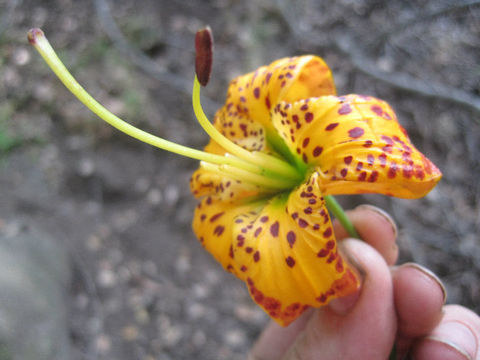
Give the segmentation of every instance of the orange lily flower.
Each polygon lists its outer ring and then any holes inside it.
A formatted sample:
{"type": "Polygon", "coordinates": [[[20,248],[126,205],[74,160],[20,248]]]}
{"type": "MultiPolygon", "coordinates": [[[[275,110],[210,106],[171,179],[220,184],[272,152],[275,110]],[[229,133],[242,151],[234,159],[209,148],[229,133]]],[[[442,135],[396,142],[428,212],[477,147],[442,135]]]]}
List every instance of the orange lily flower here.
{"type": "Polygon", "coordinates": [[[191,177],[192,193],[201,199],[194,214],[193,229],[202,244],[226,269],[245,281],[253,300],[281,325],[288,325],[310,306],[318,307],[335,298],[353,293],[359,288],[359,280],[355,272],[339,253],[327,205],[333,201],[330,195],[343,194],[376,193],[405,198],[418,198],[427,194],[441,178],[440,170],[414,147],[388,104],[376,98],[360,95],[335,96],[335,87],[330,69],[321,58],[312,55],[281,59],[233,80],[228,89],[226,103],[217,113],[212,126],[201,109],[199,95],[200,81],[204,86],[209,77],[212,39],[208,30],[199,33],[197,46],[204,58],[196,58],[200,76],[195,78],[193,96],[194,110],[201,125],[212,138],[204,151],[192,149],[149,134],[128,124],[111,113],[89,95],[76,81],[61,62],[40,29],[31,29],[28,38],[60,79],[86,106],[111,125],[132,136],[157,147],[202,161],[200,169],[191,177]]]}
{"type": "MultiPolygon", "coordinates": [[[[376,98],[360,95],[335,96],[335,87],[330,69],[321,58],[313,55],[278,60],[251,73],[239,77],[230,82],[225,105],[215,114],[214,125],[226,137],[248,150],[274,154],[295,166],[301,176],[297,185],[279,191],[243,183],[201,167],[191,178],[191,191],[202,199],[196,210],[193,223],[194,231],[204,247],[229,271],[246,282],[253,300],[281,325],[286,325],[297,318],[307,307],[324,305],[332,299],[349,294],[357,290],[359,283],[354,272],[339,254],[330,217],[326,207],[325,196],[341,194],[377,193],[404,198],[417,198],[426,195],[442,177],[438,168],[414,147],[388,104],[376,98]]],[[[212,139],[204,151],[223,155],[226,151],[212,139]]]]}

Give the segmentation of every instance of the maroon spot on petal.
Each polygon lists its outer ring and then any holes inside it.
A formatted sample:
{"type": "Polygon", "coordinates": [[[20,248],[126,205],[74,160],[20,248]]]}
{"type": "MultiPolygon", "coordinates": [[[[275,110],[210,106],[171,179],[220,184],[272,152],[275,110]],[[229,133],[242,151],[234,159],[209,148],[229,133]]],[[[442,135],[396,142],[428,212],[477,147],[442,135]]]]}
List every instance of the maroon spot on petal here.
{"type": "Polygon", "coordinates": [[[344,157],[344,162],[346,165],[350,165],[353,159],[353,157],[351,156],[348,156],[344,157]]]}
{"type": "Polygon", "coordinates": [[[347,173],[348,173],[348,169],[347,168],[343,168],[340,172],[340,173],[342,177],[346,177],[347,173]]]}
{"type": "Polygon", "coordinates": [[[330,227],[323,232],[323,237],[327,238],[331,236],[332,234],[332,228],[330,227]]]}
{"type": "Polygon", "coordinates": [[[373,145],[373,141],[371,140],[366,140],[364,145],[362,146],[368,148],[372,146],[373,145]]]}
{"type": "Polygon", "coordinates": [[[225,226],[219,225],[214,229],[214,234],[218,236],[219,236],[223,233],[225,228],[223,227],[225,226]]]}
{"type": "Polygon", "coordinates": [[[381,167],[385,167],[386,166],[386,162],[387,156],[385,153],[381,153],[383,154],[380,154],[378,158],[379,158],[380,164],[381,167]]]}
{"type": "Polygon", "coordinates": [[[363,162],[358,162],[357,166],[356,167],[356,171],[361,171],[361,170],[363,167],[363,162]]]}
{"type": "Polygon", "coordinates": [[[419,168],[416,168],[415,173],[415,177],[421,180],[423,180],[425,176],[425,173],[421,167],[417,167],[419,168]]]}
{"type": "Polygon", "coordinates": [[[308,203],[312,205],[316,204],[317,200],[316,202],[316,199],[309,199],[308,203]]]}
{"type": "Polygon", "coordinates": [[[406,178],[411,178],[413,174],[413,167],[409,164],[405,164],[403,167],[403,176],[406,178]]]}
{"type": "Polygon", "coordinates": [[[218,213],[212,216],[209,221],[212,223],[214,222],[223,215],[224,215],[224,212],[219,212],[221,213],[218,213]]]}
{"type": "Polygon", "coordinates": [[[260,260],[260,255],[259,251],[256,251],[253,256],[254,261],[257,262],[260,260]]]}
{"type": "Polygon", "coordinates": [[[302,155],[302,160],[306,163],[308,163],[308,158],[306,154],[304,152],[302,155]]]}
{"type": "Polygon", "coordinates": [[[370,176],[368,180],[368,182],[373,182],[377,181],[379,175],[378,171],[373,171],[370,176]]]}
{"type": "Polygon", "coordinates": [[[302,145],[304,148],[308,146],[310,139],[309,137],[306,137],[303,141],[302,145]]]}
{"type": "Polygon", "coordinates": [[[367,157],[367,163],[370,167],[371,166],[374,164],[374,156],[372,154],[368,154],[367,157]]]}
{"type": "Polygon", "coordinates": [[[308,123],[310,123],[313,119],[314,118],[313,113],[309,112],[308,112],[306,113],[305,114],[305,121],[308,123]]]}
{"type": "Polygon", "coordinates": [[[231,245],[229,249],[229,257],[233,259],[234,257],[233,246],[231,245]]]}
{"type": "Polygon", "coordinates": [[[264,223],[268,221],[269,219],[269,217],[267,216],[262,216],[260,219],[261,222],[264,223]]]}
{"type": "Polygon", "coordinates": [[[325,303],[327,299],[327,296],[325,294],[321,294],[320,296],[316,298],[317,301],[321,303],[325,303]]]}
{"type": "Polygon", "coordinates": [[[371,110],[376,114],[379,116],[382,116],[383,112],[382,108],[381,107],[377,105],[373,105],[372,107],[371,105],[371,110]]]}
{"type": "Polygon", "coordinates": [[[392,153],[393,149],[393,146],[391,145],[387,145],[383,147],[382,150],[387,153],[392,153]]]}
{"type": "Polygon", "coordinates": [[[266,83],[268,84],[271,78],[272,74],[270,71],[268,74],[267,72],[266,79],[266,83]]]}
{"type": "Polygon", "coordinates": [[[330,253],[330,254],[326,262],[329,264],[333,262],[337,257],[337,255],[333,253],[330,253]]]}
{"type": "Polygon", "coordinates": [[[318,146],[316,146],[313,151],[313,156],[316,157],[317,157],[322,153],[323,149],[322,147],[318,146]]]}
{"type": "Polygon", "coordinates": [[[387,174],[388,178],[392,178],[391,179],[395,178],[396,174],[398,167],[397,169],[397,164],[394,162],[392,162],[389,169],[387,174]]]}
{"type": "Polygon", "coordinates": [[[250,254],[251,253],[253,252],[253,248],[251,247],[246,247],[245,249],[246,253],[250,254]]]}
{"type": "Polygon", "coordinates": [[[259,227],[255,230],[254,235],[255,237],[259,237],[258,236],[261,232],[262,231],[262,227],[259,227]]]}
{"type": "Polygon", "coordinates": [[[318,257],[322,258],[327,256],[329,252],[327,249],[322,249],[317,253],[317,257],[318,257]]]}
{"type": "Polygon", "coordinates": [[[361,137],[364,133],[364,129],[360,127],[356,127],[351,129],[350,129],[348,133],[351,138],[357,138],[361,137]]]}
{"type": "Polygon", "coordinates": [[[358,181],[365,181],[365,180],[367,176],[367,174],[364,170],[363,173],[362,171],[358,177],[358,181]]]}
{"type": "Polygon", "coordinates": [[[207,216],[205,215],[207,214],[202,214],[200,217],[200,221],[202,221],[203,222],[207,216]]]}
{"type": "Polygon", "coordinates": [[[246,272],[248,268],[244,265],[242,265],[240,269],[242,272],[246,272]]]}
{"type": "Polygon", "coordinates": [[[325,130],[327,131],[331,131],[336,128],[339,124],[340,123],[331,123],[327,126],[326,126],[325,130]]]}
{"type": "Polygon", "coordinates": [[[260,89],[261,88],[258,87],[254,88],[253,93],[255,98],[258,99],[260,95],[260,89]]]}
{"type": "Polygon", "coordinates": [[[272,236],[277,237],[279,232],[279,222],[277,221],[271,225],[270,228],[270,232],[272,236]]]}
{"type": "Polygon", "coordinates": [[[299,218],[298,223],[298,225],[302,228],[304,228],[308,226],[308,222],[305,220],[301,218],[299,218]]]}
{"type": "Polygon", "coordinates": [[[331,240],[326,243],[326,247],[329,251],[330,250],[334,249],[335,245],[335,241],[331,240]]]}
{"type": "Polygon", "coordinates": [[[287,264],[287,265],[292,268],[295,264],[295,260],[290,256],[289,256],[285,259],[287,264]]]}
{"type": "Polygon", "coordinates": [[[300,108],[301,111],[305,111],[308,110],[308,104],[303,104],[300,108]]]}
{"type": "Polygon", "coordinates": [[[308,207],[304,209],[304,213],[308,215],[311,214],[312,214],[313,211],[311,207],[308,207]]]}
{"type": "Polygon", "coordinates": [[[338,258],[337,260],[336,267],[335,267],[337,272],[340,273],[344,271],[344,269],[343,262],[341,258],[338,258]]]}
{"type": "Polygon", "coordinates": [[[295,212],[291,214],[292,219],[294,219],[294,220],[298,217],[298,213],[296,212],[295,212]]]}
{"type": "Polygon", "coordinates": [[[394,146],[392,145],[394,145],[394,141],[389,136],[383,135],[382,134],[381,139],[385,141],[386,144],[394,146]]]}
{"type": "Polygon", "coordinates": [[[338,114],[341,115],[345,115],[351,113],[352,111],[350,104],[346,103],[344,103],[338,110],[338,114]]]}
{"type": "Polygon", "coordinates": [[[265,99],[265,104],[270,111],[271,108],[271,103],[268,95],[265,99]]]}
{"type": "Polygon", "coordinates": [[[296,240],[296,236],[295,232],[291,231],[289,231],[286,236],[287,238],[288,244],[289,242],[290,247],[294,247],[293,246],[296,240]]]}

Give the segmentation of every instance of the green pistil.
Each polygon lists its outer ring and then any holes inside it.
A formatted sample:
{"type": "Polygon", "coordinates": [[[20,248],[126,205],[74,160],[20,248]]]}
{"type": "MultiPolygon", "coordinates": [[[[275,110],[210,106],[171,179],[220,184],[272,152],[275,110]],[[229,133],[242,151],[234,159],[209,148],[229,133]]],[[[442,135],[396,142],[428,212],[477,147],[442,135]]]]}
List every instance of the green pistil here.
{"type": "Polygon", "coordinates": [[[210,170],[230,176],[235,179],[260,186],[272,190],[280,191],[294,187],[301,180],[301,174],[286,162],[274,157],[258,152],[250,152],[233,143],[222,135],[207,119],[201,107],[200,102],[199,84],[196,78],[194,82],[193,103],[195,112],[202,126],[210,136],[230,153],[223,156],[194,149],[169,141],[141,130],[127,123],[109,111],[88,94],[69,72],[61,61],[40,29],[31,29],[28,34],[29,41],[41,55],[49,66],[68,89],[88,108],[102,119],[119,130],[141,141],[162,149],[184,156],[202,161],[210,165],[210,170]]]}

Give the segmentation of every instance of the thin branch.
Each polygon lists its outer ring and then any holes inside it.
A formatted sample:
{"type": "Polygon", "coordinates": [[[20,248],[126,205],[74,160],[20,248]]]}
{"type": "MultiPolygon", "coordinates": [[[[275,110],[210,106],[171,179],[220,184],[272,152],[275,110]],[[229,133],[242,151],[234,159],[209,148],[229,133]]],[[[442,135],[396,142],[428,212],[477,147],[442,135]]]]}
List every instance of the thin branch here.
{"type": "Polygon", "coordinates": [[[473,0],[463,3],[456,3],[453,5],[447,6],[443,8],[432,11],[424,12],[419,14],[413,18],[408,20],[401,23],[395,24],[391,28],[387,30],[382,32],[374,38],[371,44],[372,48],[376,48],[392,36],[395,36],[418,23],[427,21],[431,21],[440,17],[475,7],[480,5],[480,0],[473,0]]]}

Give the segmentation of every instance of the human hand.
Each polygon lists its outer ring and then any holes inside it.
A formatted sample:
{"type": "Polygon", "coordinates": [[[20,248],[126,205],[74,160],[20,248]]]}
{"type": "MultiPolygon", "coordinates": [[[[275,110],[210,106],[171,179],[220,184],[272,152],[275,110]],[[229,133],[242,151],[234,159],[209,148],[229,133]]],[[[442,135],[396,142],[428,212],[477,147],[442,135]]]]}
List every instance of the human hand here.
{"type": "Polygon", "coordinates": [[[402,359],[407,355],[418,360],[480,360],[478,345],[480,341],[480,317],[466,308],[455,305],[444,305],[446,296],[445,290],[439,279],[428,270],[416,264],[410,263],[392,267],[398,256],[398,248],[396,244],[397,228],[389,216],[382,211],[371,206],[361,206],[347,213],[363,240],[348,239],[346,231],[336,222],[335,229],[342,253],[361,274],[363,283],[360,291],[353,295],[332,301],[329,305],[322,308],[309,310],[287,328],[283,328],[273,322],[264,330],[251,352],[250,359],[261,360],[283,359],[287,360],[328,359],[387,360],[395,341],[397,345],[397,359],[402,359]]]}

